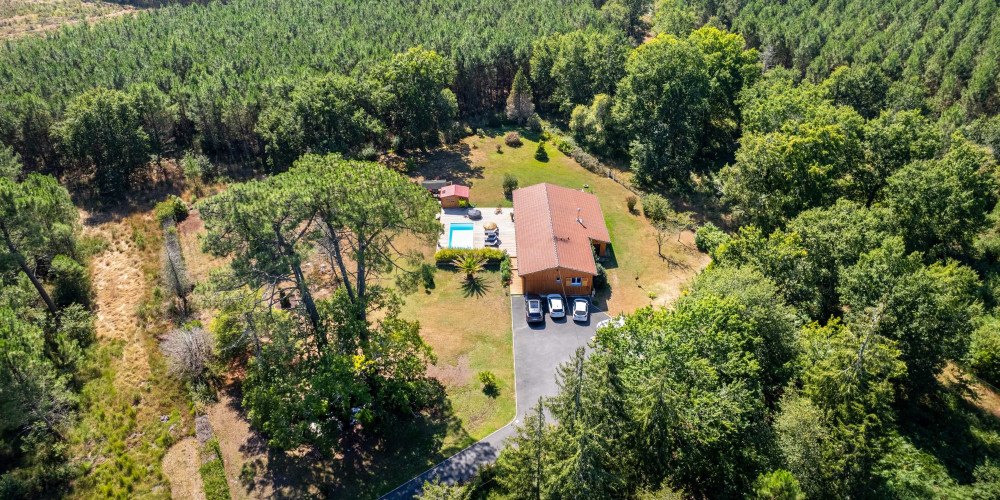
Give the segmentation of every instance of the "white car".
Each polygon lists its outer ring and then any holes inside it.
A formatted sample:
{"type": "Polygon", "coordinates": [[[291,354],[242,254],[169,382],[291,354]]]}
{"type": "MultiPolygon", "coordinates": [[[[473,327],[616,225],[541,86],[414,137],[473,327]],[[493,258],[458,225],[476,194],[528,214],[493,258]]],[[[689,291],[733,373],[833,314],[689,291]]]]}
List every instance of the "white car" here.
{"type": "Polygon", "coordinates": [[[582,298],[577,298],[573,300],[573,321],[586,322],[589,318],[589,300],[582,298]]]}
{"type": "Polygon", "coordinates": [[[566,314],[564,302],[562,296],[558,294],[551,294],[546,297],[547,298],[549,313],[551,318],[564,318],[566,314]]]}

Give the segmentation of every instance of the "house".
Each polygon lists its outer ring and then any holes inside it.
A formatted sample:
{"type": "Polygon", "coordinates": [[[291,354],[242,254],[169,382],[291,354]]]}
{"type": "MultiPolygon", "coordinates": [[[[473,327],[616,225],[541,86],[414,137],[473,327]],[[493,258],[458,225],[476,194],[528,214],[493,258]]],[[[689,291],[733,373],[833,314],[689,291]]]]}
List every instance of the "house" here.
{"type": "Polygon", "coordinates": [[[468,205],[470,189],[466,186],[453,184],[440,188],[438,192],[438,196],[440,200],[442,208],[456,208],[468,205]]]}
{"type": "Polygon", "coordinates": [[[598,199],[595,195],[572,189],[545,183],[514,190],[513,197],[518,273],[522,280],[525,293],[543,294],[586,295],[591,293],[597,269],[594,257],[607,255],[610,237],[598,199]]]}

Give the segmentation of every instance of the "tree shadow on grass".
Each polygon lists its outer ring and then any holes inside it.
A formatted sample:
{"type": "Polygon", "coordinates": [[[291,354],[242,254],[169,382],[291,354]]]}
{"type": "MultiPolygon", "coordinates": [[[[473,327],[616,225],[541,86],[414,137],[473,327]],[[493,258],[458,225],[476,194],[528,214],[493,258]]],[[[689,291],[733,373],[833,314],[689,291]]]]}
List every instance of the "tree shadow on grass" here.
{"type": "Polygon", "coordinates": [[[309,498],[376,498],[388,492],[474,442],[460,419],[456,416],[442,384],[434,379],[430,379],[431,402],[428,408],[416,414],[385,423],[378,432],[363,432],[359,427],[347,430],[341,441],[341,453],[335,457],[326,456],[314,447],[305,446],[289,451],[269,449],[264,437],[245,443],[241,450],[245,456],[257,451],[266,454],[267,459],[262,471],[274,489],[267,493],[268,498],[286,499],[309,498]]]}
{"type": "Polygon", "coordinates": [[[480,165],[473,165],[470,159],[472,151],[468,144],[461,143],[456,145],[446,147],[426,153],[414,152],[411,156],[415,157],[419,166],[411,175],[425,179],[438,179],[447,180],[457,184],[468,184],[470,180],[483,178],[484,167],[480,165]]]}
{"type": "Polygon", "coordinates": [[[1000,422],[992,415],[980,409],[963,397],[963,392],[969,391],[961,384],[938,384],[934,390],[922,396],[902,401],[898,404],[900,432],[909,439],[916,448],[937,458],[954,480],[960,484],[968,484],[974,481],[973,472],[976,466],[981,464],[988,458],[995,460],[1000,456],[1000,446],[982,438],[980,431],[1000,432],[1000,422]]]}
{"type": "Polygon", "coordinates": [[[472,297],[476,297],[478,298],[484,296],[491,288],[489,284],[481,276],[477,276],[472,279],[464,281],[462,287],[464,297],[468,298],[472,297]]]}

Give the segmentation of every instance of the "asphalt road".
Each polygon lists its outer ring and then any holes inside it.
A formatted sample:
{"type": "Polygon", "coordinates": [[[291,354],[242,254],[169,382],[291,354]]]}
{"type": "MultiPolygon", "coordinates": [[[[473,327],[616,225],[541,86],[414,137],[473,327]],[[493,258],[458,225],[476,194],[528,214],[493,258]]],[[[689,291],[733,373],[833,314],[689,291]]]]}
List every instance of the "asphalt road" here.
{"type": "Polygon", "coordinates": [[[521,423],[524,415],[532,410],[539,398],[555,395],[558,390],[555,374],[558,366],[568,360],[579,346],[585,346],[595,334],[597,324],[609,316],[591,306],[591,319],[585,323],[578,323],[569,318],[554,320],[546,315],[544,324],[530,325],[525,322],[524,301],[522,295],[511,296],[515,374],[516,413],[513,421],[485,438],[410,480],[382,497],[387,500],[411,499],[420,492],[424,482],[438,478],[445,483],[451,484],[471,477],[480,465],[495,461],[507,438],[515,434],[515,427],[521,423]]]}

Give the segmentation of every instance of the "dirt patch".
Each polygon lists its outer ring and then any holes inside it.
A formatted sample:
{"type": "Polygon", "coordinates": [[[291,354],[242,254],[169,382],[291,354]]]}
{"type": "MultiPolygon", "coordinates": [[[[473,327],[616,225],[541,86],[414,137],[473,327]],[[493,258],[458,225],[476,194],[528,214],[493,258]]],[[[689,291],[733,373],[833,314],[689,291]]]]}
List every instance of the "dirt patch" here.
{"type": "Polygon", "coordinates": [[[170,481],[172,499],[188,499],[201,500],[206,498],[204,492],[199,468],[200,462],[198,452],[198,444],[196,439],[192,437],[187,437],[176,443],[168,450],[162,461],[162,472],[170,481]]]}
{"type": "Polygon", "coordinates": [[[438,379],[444,386],[461,386],[467,383],[472,375],[472,371],[469,365],[469,355],[463,355],[458,358],[457,364],[447,364],[439,362],[437,365],[432,365],[428,367],[427,372],[428,376],[438,379]]]}
{"type": "Polygon", "coordinates": [[[978,383],[955,364],[949,363],[938,377],[941,382],[950,387],[959,389],[966,401],[986,412],[1000,418],[1000,394],[983,384],[978,383]]]}
{"type": "Polygon", "coordinates": [[[201,241],[198,235],[204,230],[204,224],[197,210],[191,210],[189,216],[177,226],[181,246],[190,279],[195,282],[201,282],[208,278],[210,271],[228,263],[228,259],[214,257],[201,251],[201,241]]]}

